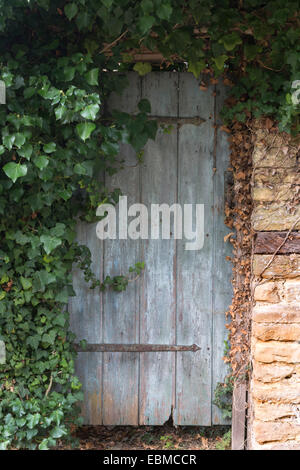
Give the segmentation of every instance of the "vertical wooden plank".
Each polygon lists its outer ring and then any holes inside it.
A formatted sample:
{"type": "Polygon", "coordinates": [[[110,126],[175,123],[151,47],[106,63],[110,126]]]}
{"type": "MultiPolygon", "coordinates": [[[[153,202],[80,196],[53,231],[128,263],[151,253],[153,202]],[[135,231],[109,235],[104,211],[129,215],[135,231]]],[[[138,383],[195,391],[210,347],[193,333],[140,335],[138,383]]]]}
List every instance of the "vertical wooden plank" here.
{"type": "Polygon", "coordinates": [[[84,398],[82,403],[81,414],[84,419],[84,424],[97,425],[102,424],[102,353],[80,352],[78,355],[76,362],[76,373],[83,386],[82,390],[84,395],[84,398]]]}
{"type": "MultiPolygon", "coordinates": [[[[216,169],[214,173],[214,254],[213,279],[213,349],[212,372],[212,388],[213,400],[216,387],[219,382],[224,382],[225,376],[229,371],[223,360],[225,345],[225,341],[228,337],[228,333],[225,326],[226,322],[225,313],[230,304],[232,297],[232,286],[230,281],[232,277],[232,264],[225,258],[232,255],[232,247],[229,241],[224,242],[224,237],[231,231],[224,223],[225,196],[227,181],[227,171],[229,164],[229,150],[228,135],[224,131],[220,130],[221,120],[219,114],[223,106],[226,91],[223,84],[218,84],[216,88],[216,114],[215,118],[218,125],[215,144],[215,165],[216,169]]],[[[231,420],[223,418],[221,410],[216,406],[212,404],[212,424],[228,424],[231,420]]]]}
{"type": "Polygon", "coordinates": [[[235,385],[233,393],[232,418],[232,450],[245,450],[246,434],[246,390],[247,392],[246,384],[242,383],[235,385]]]}
{"type": "MultiPolygon", "coordinates": [[[[174,236],[170,234],[170,239],[158,240],[145,240],[142,244],[143,253],[146,267],[141,294],[141,321],[140,342],[152,344],[175,344],[176,286],[175,278],[176,274],[176,257],[174,236]]],[[[141,353],[140,362],[140,424],[161,425],[169,419],[174,403],[174,391],[175,355],[171,352],[162,352],[158,353],[141,353]]],[[[176,204],[177,192],[177,125],[171,133],[166,134],[159,130],[156,140],[148,143],[145,150],[141,186],[141,202],[147,206],[150,219],[151,204],[176,204]]],[[[161,73],[149,73],[143,80],[143,97],[150,99],[152,110],[152,114],[158,116],[177,116],[178,90],[178,73],[161,73]]]]}
{"type": "MultiPolygon", "coordinates": [[[[77,341],[84,339],[89,342],[94,343],[101,343],[102,317],[102,306],[101,295],[98,289],[90,290],[84,279],[83,273],[78,269],[74,269],[73,276],[73,281],[74,289],[77,295],[69,300],[70,323],[70,327],[77,337],[77,341]]],[[[102,353],[79,353],[78,357],[75,363],[76,372],[82,382],[84,395],[84,401],[82,412],[85,424],[102,424],[102,381],[101,377],[102,361],[102,353]]],[[[88,246],[91,252],[92,259],[92,263],[91,267],[98,278],[102,279],[103,259],[103,242],[96,237],[96,224],[87,224],[79,221],[77,225],[77,241],[88,246]]]]}
{"type": "MultiPolygon", "coordinates": [[[[139,373],[138,368],[139,358],[138,353],[104,353],[103,364],[103,425],[138,425],[138,395],[139,373]]],[[[103,343],[118,343],[122,344],[138,342],[139,322],[139,280],[129,284],[125,292],[118,293],[110,290],[103,294],[103,343]]],[[[105,275],[111,276],[128,273],[128,269],[140,260],[140,250],[137,241],[128,239],[122,240],[104,240],[104,263],[105,275]]],[[[139,176],[140,169],[136,164],[136,156],[132,149],[124,145],[121,149],[120,154],[124,160],[124,169],[106,180],[106,185],[109,189],[118,188],[128,197],[128,205],[138,202],[140,189],[139,176]]],[[[126,90],[121,100],[116,96],[111,97],[110,106],[122,111],[134,112],[140,99],[140,80],[137,74],[129,74],[130,85],[126,90]]]]}
{"type": "Polygon", "coordinates": [[[202,348],[199,352],[177,352],[176,402],[175,425],[211,425],[211,364],[212,344],[211,340],[212,322],[212,268],[213,246],[213,192],[212,188],[213,168],[213,154],[214,136],[213,123],[214,103],[211,86],[206,92],[200,90],[197,80],[190,73],[180,73],[179,116],[199,116],[206,121],[199,126],[187,125],[182,126],[179,131],[179,152],[178,189],[179,203],[184,204],[205,204],[205,234],[204,247],[199,251],[191,251],[185,250],[185,240],[178,240],[177,269],[177,344],[196,344],[202,348]]]}

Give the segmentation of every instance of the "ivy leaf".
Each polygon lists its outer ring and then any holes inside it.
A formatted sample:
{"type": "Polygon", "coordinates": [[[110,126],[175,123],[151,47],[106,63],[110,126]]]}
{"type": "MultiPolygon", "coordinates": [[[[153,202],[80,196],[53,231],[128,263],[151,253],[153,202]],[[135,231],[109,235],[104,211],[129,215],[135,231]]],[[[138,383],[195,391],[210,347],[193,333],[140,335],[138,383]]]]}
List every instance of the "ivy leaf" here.
{"type": "Polygon", "coordinates": [[[45,144],[43,147],[44,152],[47,153],[53,153],[56,149],[56,144],[54,142],[50,142],[50,143],[45,144]]]}
{"type": "Polygon", "coordinates": [[[42,170],[48,166],[49,161],[47,157],[43,155],[42,155],[35,157],[35,159],[33,161],[36,166],[41,170],[42,170]]]}
{"type": "Polygon", "coordinates": [[[38,447],[39,450],[49,450],[48,443],[48,439],[46,438],[42,440],[38,447]]]}
{"type": "Polygon", "coordinates": [[[50,433],[51,437],[55,439],[57,439],[67,434],[66,429],[62,427],[56,426],[50,433]]]}
{"type": "Polygon", "coordinates": [[[15,134],[11,134],[3,137],[3,142],[5,146],[8,150],[11,150],[15,140],[15,134]]]}
{"type": "Polygon", "coordinates": [[[217,68],[220,70],[222,70],[224,68],[224,64],[225,62],[228,58],[228,56],[226,55],[221,55],[213,59],[215,63],[217,68]]]}
{"type": "Polygon", "coordinates": [[[232,51],[236,46],[242,43],[242,41],[239,35],[235,32],[231,33],[232,34],[227,35],[220,40],[220,42],[224,44],[225,49],[228,51],[232,51]]]}
{"type": "Polygon", "coordinates": [[[24,144],[26,139],[24,135],[25,134],[19,133],[18,132],[15,136],[15,138],[14,145],[20,149],[23,145],[24,144]]]}
{"type": "Polygon", "coordinates": [[[74,172],[79,175],[86,175],[91,177],[93,174],[93,169],[94,165],[93,161],[85,161],[80,163],[79,163],[74,166],[74,172]]]}
{"type": "Polygon", "coordinates": [[[40,238],[40,240],[44,246],[44,248],[47,254],[49,254],[57,247],[61,245],[62,241],[62,240],[54,236],[48,235],[42,235],[40,238]]]}
{"type": "Polygon", "coordinates": [[[149,15],[150,16],[143,16],[139,21],[139,27],[141,31],[142,34],[144,34],[148,32],[153,25],[155,21],[155,19],[154,17],[149,15]]]}
{"type": "Polygon", "coordinates": [[[141,112],[146,113],[150,113],[151,111],[151,105],[148,99],[143,99],[138,103],[138,107],[141,112]]]}
{"type": "Polygon", "coordinates": [[[168,20],[169,19],[171,15],[173,10],[170,4],[166,4],[162,3],[157,10],[157,16],[162,19],[164,20],[168,20]]]}
{"type": "Polygon", "coordinates": [[[34,413],[36,414],[28,414],[27,417],[27,424],[29,429],[33,429],[39,422],[41,415],[38,413],[34,413]]]}
{"type": "Polygon", "coordinates": [[[70,22],[71,21],[73,17],[74,18],[78,11],[78,8],[76,4],[74,3],[69,3],[64,7],[64,11],[66,15],[70,22]]]}
{"type": "Polygon", "coordinates": [[[21,276],[20,281],[24,290],[26,290],[32,287],[32,282],[31,280],[27,278],[22,277],[21,276]]]}
{"type": "Polygon", "coordinates": [[[138,62],[134,65],[133,70],[137,72],[138,72],[140,76],[143,76],[150,72],[151,72],[152,68],[151,64],[147,62],[138,62]]]}
{"type": "Polygon", "coordinates": [[[26,339],[26,344],[27,344],[33,348],[35,350],[37,349],[41,339],[41,336],[37,334],[36,335],[30,336],[26,339]]]}
{"type": "Polygon", "coordinates": [[[87,140],[90,136],[93,131],[96,127],[97,126],[93,123],[89,122],[85,122],[83,123],[77,124],[76,129],[79,136],[83,141],[87,140]]]}
{"type": "Polygon", "coordinates": [[[199,60],[201,61],[194,62],[190,62],[188,67],[188,71],[192,73],[196,77],[194,78],[199,78],[200,74],[201,74],[202,70],[204,70],[206,66],[206,64],[204,60],[199,60]]]}
{"type": "Polygon", "coordinates": [[[27,166],[23,164],[12,162],[8,162],[3,168],[4,171],[7,176],[15,183],[18,178],[21,177],[25,176],[27,173],[27,166]]]}
{"type": "Polygon", "coordinates": [[[95,120],[97,114],[100,108],[98,104],[92,104],[87,106],[80,112],[80,114],[81,116],[86,119],[95,120]]]}
{"type": "Polygon", "coordinates": [[[18,155],[27,159],[27,160],[31,160],[30,159],[33,149],[32,145],[28,143],[24,144],[19,150],[17,150],[18,155]]]}
{"type": "Polygon", "coordinates": [[[75,71],[76,71],[75,67],[66,67],[63,72],[65,81],[72,81],[75,75],[75,71]]]}
{"type": "Polygon", "coordinates": [[[85,74],[85,78],[86,78],[88,84],[91,85],[98,85],[98,78],[99,70],[98,68],[94,68],[85,74]]]}
{"type": "MultiPolygon", "coordinates": [[[[54,320],[54,324],[56,324],[62,327],[64,326],[66,322],[66,318],[64,314],[62,313],[60,313],[60,314],[56,316],[54,320]]],[[[68,297],[67,300],[68,302],[68,297]]]]}

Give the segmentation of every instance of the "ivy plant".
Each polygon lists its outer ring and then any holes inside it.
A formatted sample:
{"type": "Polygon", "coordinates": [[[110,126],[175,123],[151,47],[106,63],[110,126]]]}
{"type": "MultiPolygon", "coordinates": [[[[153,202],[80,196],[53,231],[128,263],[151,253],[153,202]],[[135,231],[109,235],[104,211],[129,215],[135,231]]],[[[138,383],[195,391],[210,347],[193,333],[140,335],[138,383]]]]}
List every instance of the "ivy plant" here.
{"type": "MultiPolygon", "coordinates": [[[[106,277],[103,282],[95,278],[90,268],[91,261],[88,247],[78,245],[75,238],[76,218],[80,217],[88,222],[95,221],[96,207],[102,202],[117,202],[118,190],[108,192],[99,175],[106,172],[112,175],[122,164],[119,155],[121,142],[132,145],[139,157],[148,139],[155,138],[157,127],[155,121],[146,119],[151,105],[143,100],[134,116],[117,112],[107,117],[105,102],[111,92],[121,93],[126,85],[125,71],[132,68],[143,76],[152,69],[149,63],[134,63],[130,52],[141,47],[160,52],[164,56],[166,67],[185,67],[201,81],[213,76],[224,80],[230,87],[228,103],[223,112],[225,122],[244,121],[250,117],[271,116],[277,121],[280,129],[289,132],[299,133],[299,107],[292,84],[300,78],[300,58],[298,2],[277,0],[266,2],[259,0],[230,1],[226,0],[141,0],[0,0],[0,78],[6,85],[6,105],[0,105],[0,215],[0,338],[6,345],[7,362],[0,365],[0,448],[46,449],[56,445],[58,439],[68,439],[73,425],[80,423],[77,404],[81,399],[81,385],[74,372],[74,337],[69,330],[69,317],[66,307],[69,297],[75,294],[72,285],[72,266],[77,265],[84,270],[86,281],[94,288],[111,288],[122,292],[127,286],[131,276],[106,277]]],[[[130,270],[138,275],[144,267],[141,262],[130,270]]]]}

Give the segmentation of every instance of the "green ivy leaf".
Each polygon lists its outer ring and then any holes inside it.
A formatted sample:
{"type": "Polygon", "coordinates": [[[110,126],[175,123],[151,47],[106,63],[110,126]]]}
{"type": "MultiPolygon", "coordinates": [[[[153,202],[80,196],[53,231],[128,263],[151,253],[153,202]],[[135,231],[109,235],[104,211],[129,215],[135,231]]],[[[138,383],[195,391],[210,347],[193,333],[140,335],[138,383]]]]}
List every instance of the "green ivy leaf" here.
{"type": "Polygon", "coordinates": [[[99,70],[98,68],[94,68],[85,74],[85,76],[86,80],[89,85],[98,85],[98,80],[99,70]]]}
{"type": "Polygon", "coordinates": [[[39,445],[39,450],[49,450],[48,443],[48,439],[46,438],[44,439],[43,439],[39,445]]]}
{"type": "Polygon", "coordinates": [[[98,104],[93,104],[86,106],[80,113],[80,114],[83,118],[91,120],[95,120],[97,114],[100,108],[98,104]]]}
{"type": "Polygon", "coordinates": [[[97,126],[93,123],[89,122],[85,122],[83,123],[77,124],[76,129],[79,136],[83,141],[86,141],[90,136],[93,131],[96,127],[97,126]]]}
{"type": "Polygon", "coordinates": [[[151,28],[153,25],[155,21],[155,19],[153,16],[149,15],[150,16],[144,16],[140,18],[139,23],[139,27],[141,31],[142,34],[144,34],[148,32],[151,28]]]}
{"type": "Polygon", "coordinates": [[[32,281],[30,279],[26,278],[25,278],[21,276],[20,281],[24,290],[26,290],[32,287],[32,281]]]}
{"type": "Polygon", "coordinates": [[[49,161],[47,157],[43,155],[42,155],[35,157],[33,161],[36,166],[41,170],[42,170],[48,166],[49,161]]]}
{"type": "Polygon", "coordinates": [[[64,11],[69,21],[71,21],[76,15],[78,11],[78,8],[76,4],[72,2],[73,3],[69,3],[64,7],[64,11]]]}
{"type": "Polygon", "coordinates": [[[21,148],[17,150],[18,155],[27,159],[28,160],[30,160],[31,154],[32,156],[33,149],[32,145],[29,143],[25,143],[21,148]]]}
{"type": "Polygon", "coordinates": [[[47,153],[53,153],[56,149],[56,143],[52,142],[45,144],[43,147],[44,152],[47,153]]]}
{"type": "Polygon", "coordinates": [[[168,20],[169,19],[171,15],[173,10],[171,5],[169,4],[161,3],[158,9],[157,10],[157,16],[162,19],[164,20],[168,20]]]}
{"type": "Polygon", "coordinates": [[[148,99],[143,99],[138,103],[138,107],[141,112],[146,113],[150,113],[151,111],[151,105],[148,99]]]}
{"type": "Polygon", "coordinates": [[[26,175],[27,173],[27,166],[23,164],[12,162],[8,162],[3,168],[4,171],[7,176],[15,183],[17,179],[26,175]]]}
{"type": "Polygon", "coordinates": [[[11,134],[3,137],[3,142],[5,146],[8,150],[11,150],[13,146],[15,139],[15,134],[11,134]]]}
{"type": "Polygon", "coordinates": [[[27,424],[29,429],[33,429],[36,425],[37,426],[41,417],[42,416],[38,413],[34,413],[36,414],[28,414],[27,417],[27,424]]]}
{"type": "Polygon", "coordinates": [[[190,72],[198,79],[202,71],[205,69],[206,65],[205,61],[203,60],[199,60],[201,61],[194,62],[190,62],[188,67],[188,71],[190,72]]]}
{"type": "Polygon", "coordinates": [[[147,62],[138,62],[134,65],[133,70],[137,72],[138,72],[140,76],[143,76],[151,72],[152,68],[151,64],[147,62]]]}
{"type": "Polygon", "coordinates": [[[62,427],[56,426],[50,433],[51,437],[55,439],[61,438],[63,436],[67,434],[67,433],[64,427],[62,427]]]}
{"type": "Polygon", "coordinates": [[[220,70],[222,70],[224,67],[225,62],[228,58],[228,56],[226,55],[221,55],[213,59],[215,63],[217,68],[220,70]]]}
{"type": "Polygon", "coordinates": [[[57,247],[61,245],[62,241],[62,240],[54,236],[48,235],[43,235],[39,238],[42,243],[47,254],[49,254],[57,247]]]}

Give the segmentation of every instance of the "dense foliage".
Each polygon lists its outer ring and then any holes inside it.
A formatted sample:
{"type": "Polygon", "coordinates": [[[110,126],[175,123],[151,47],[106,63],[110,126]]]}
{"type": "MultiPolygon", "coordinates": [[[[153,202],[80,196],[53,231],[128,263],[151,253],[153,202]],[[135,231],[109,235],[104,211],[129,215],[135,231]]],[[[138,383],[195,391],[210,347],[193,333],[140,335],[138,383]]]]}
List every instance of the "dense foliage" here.
{"type": "MultiPolygon", "coordinates": [[[[0,105],[1,138],[0,203],[1,220],[0,273],[0,338],[6,343],[7,363],[0,366],[0,447],[45,448],[55,445],[57,439],[68,436],[71,423],[78,423],[76,404],[81,397],[80,384],[74,373],[73,337],[68,330],[68,315],[65,305],[73,293],[71,267],[75,262],[85,271],[86,279],[92,287],[124,289],[128,281],[127,276],[109,277],[101,284],[91,273],[89,250],[75,242],[75,218],[79,215],[88,221],[94,220],[96,208],[102,201],[117,201],[118,191],[109,194],[98,175],[116,171],[121,164],[117,158],[120,142],[130,143],[139,154],[149,138],[155,138],[156,122],[146,120],[151,105],[145,100],[140,101],[138,115],[134,117],[120,112],[109,118],[105,113],[105,98],[113,91],[121,92],[126,83],[123,76],[112,71],[122,72],[132,67],[130,51],[142,47],[160,51],[166,59],[166,67],[177,61],[185,62],[196,77],[226,76],[225,82],[234,84],[224,117],[229,122],[234,119],[244,120],[251,116],[272,115],[278,122],[281,130],[299,132],[299,108],[292,97],[292,82],[300,78],[300,58],[298,1],[224,0],[144,0],[137,2],[130,0],[0,0],[0,77],[7,85],[7,105],[0,105]]],[[[152,68],[149,64],[138,63],[133,67],[142,75],[152,68]]],[[[143,265],[134,268],[138,273],[143,265]]]]}

